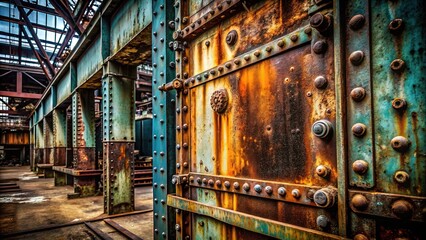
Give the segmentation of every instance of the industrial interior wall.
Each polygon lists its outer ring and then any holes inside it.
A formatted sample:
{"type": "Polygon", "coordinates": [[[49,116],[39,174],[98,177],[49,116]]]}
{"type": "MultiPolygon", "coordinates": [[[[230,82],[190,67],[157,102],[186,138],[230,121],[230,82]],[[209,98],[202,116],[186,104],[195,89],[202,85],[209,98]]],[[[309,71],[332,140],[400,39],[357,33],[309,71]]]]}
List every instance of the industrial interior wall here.
{"type": "Polygon", "coordinates": [[[333,0],[280,1],[198,0],[171,1],[155,0],[152,5],[153,123],[154,238],[159,239],[381,239],[424,239],[426,199],[426,62],[425,2],[421,0],[406,1],[362,0],[343,1],[333,0]]]}

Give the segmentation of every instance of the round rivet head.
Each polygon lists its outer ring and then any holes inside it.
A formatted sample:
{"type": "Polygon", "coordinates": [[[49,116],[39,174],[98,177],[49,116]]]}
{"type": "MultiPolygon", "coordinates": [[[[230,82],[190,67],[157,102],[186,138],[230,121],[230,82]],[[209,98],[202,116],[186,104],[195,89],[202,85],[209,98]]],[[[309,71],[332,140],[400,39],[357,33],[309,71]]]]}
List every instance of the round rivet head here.
{"type": "Polygon", "coordinates": [[[214,182],[211,178],[209,181],[208,179],[208,183],[210,186],[214,186],[214,182]]]}
{"type": "Polygon", "coordinates": [[[409,174],[407,172],[403,171],[396,171],[395,175],[394,176],[395,181],[401,184],[405,184],[409,179],[409,174]]]}
{"type": "Polygon", "coordinates": [[[321,120],[314,122],[314,124],[312,126],[312,131],[315,136],[319,138],[326,138],[332,135],[333,129],[332,124],[330,121],[326,120],[321,120]]]}
{"type": "Polygon", "coordinates": [[[322,89],[326,88],[328,84],[327,79],[323,76],[319,76],[314,79],[314,86],[318,89],[322,89]]]}
{"type": "Polygon", "coordinates": [[[202,183],[206,185],[208,182],[209,181],[205,178],[203,178],[202,181],[202,183]]]}
{"type": "Polygon", "coordinates": [[[357,160],[352,164],[352,168],[354,172],[360,175],[361,175],[365,174],[368,169],[368,162],[367,162],[364,160],[357,160]]]}
{"type": "Polygon", "coordinates": [[[300,196],[300,191],[297,189],[293,189],[295,190],[291,190],[293,191],[291,192],[293,197],[297,199],[300,198],[301,194],[300,196]]]}
{"type": "Polygon", "coordinates": [[[215,184],[217,187],[221,187],[222,186],[222,182],[220,180],[216,180],[215,184]]]}
{"type": "Polygon", "coordinates": [[[388,27],[389,31],[393,34],[397,34],[401,33],[404,27],[404,23],[402,19],[394,19],[389,23],[388,27]]]}
{"type": "Polygon", "coordinates": [[[327,208],[332,207],[335,203],[337,196],[337,192],[335,189],[331,188],[323,188],[317,191],[316,191],[313,197],[313,199],[316,205],[322,207],[327,208]]]}
{"type": "Polygon", "coordinates": [[[358,102],[362,101],[365,97],[366,96],[366,92],[364,88],[360,87],[356,87],[358,88],[355,88],[351,91],[350,95],[353,100],[357,102],[358,102]]]}
{"type": "Polygon", "coordinates": [[[352,64],[356,66],[360,65],[363,62],[364,58],[364,53],[361,51],[355,51],[350,54],[349,59],[352,64]]]}
{"type": "Polygon", "coordinates": [[[353,239],[354,240],[369,240],[369,239],[366,235],[362,234],[356,234],[353,239]]]}
{"type": "Polygon", "coordinates": [[[323,40],[318,40],[320,41],[315,42],[312,49],[314,53],[319,54],[321,54],[325,53],[328,47],[328,46],[327,42],[323,40]]]}
{"type": "Polygon", "coordinates": [[[351,203],[354,208],[358,210],[365,210],[368,206],[368,201],[365,196],[360,194],[357,194],[353,196],[351,200],[351,203]]]}
{"type": "Polygon", "coordinates": [[[357,123],[352,126],[352,132],[354,136],[359,137],[363,137],[366,133],[367,129],[366,125],[365,125],[361,123],[357,123]]]}
{"type": "Polygon", "coordinates": [[[202,181],[200,177],[199,176],[196,180],[197,183],[200,184],[202,183],[202,181]]]}
{"type": "Polygon", "coordinates": [[[226,39],[226,43],[230,46],[234,45],[236,42],[238,38],[238,35],[236,30],[231,30],[227,35],[225,41],[226,39]]]}
{"type": "Polygon", "coordinates": [[[362,28],[364,26],[365,22],[365,17],[363,15],[359,14],[357,14],[350,19],[349,24],[350,29],[354,30],[358,30],[362,28]]]}
{"type": "Polygon", "coordinates": [[[254,190],[258,193],[259,193],[263,190],[262,189],[261,185],[257,184],[254,186],[254,190]]]}
{"type": "Polygon", "coordinates": [[[327,169],[327,167],[323,165],[319,165],[315,170],[316,174],[319,176],[324,178],[328,176],[330,171],[328,167],[327,169]]]}
{"type": "Polygon", "coordinates": [[[392,106],[395,110],[402,111],[406,109],[407,107],[407,101],[406,103],[405,99],[399,98],[395,98],[392,102],[392,106]]]}
{"type": "Polygon", "coordinates": [[[286,189],[284,187],[280,187],[280,189],[279,187],[277,191],[280,196],[285,196],[286,194],[286,189]]]}
{"type": "Polygon", "coordinates": [[[399,152],[403,152],[407,151],[410,145],[410,143],[408,139],[402,136],[395,136],[391,141],[391,145],[394,150],[399,152]]]}
{"type": "Polygon", "coordinates": [[[231,185],[229,181],[225,181],[224,184],[224,185],[226,188],[230,188],[231,185]]]}
{"type": "Polygon", "coordinates": [[[399,73],[403,72],[406,66],[405,62],[402,60],[400,59],[396,59],[392,61],[390,65],[391,70],[395,71],[393,72],[399,73]]]}
{"type": "Polygon", "coordinates": [[[243,190],[247,192],[250,190],[250,185],[248,183],[244,183],[243,186],[243,190]]]}
{"type": "Polygon", "coordinates": [[[411,218],[413,211],[413,206],[408,201],[404,200],[396,200],[392,205],[391,209],[393,214],[399,218],[406,219],[407,219],[411,218]]]}
{"type": "Polygon", "coordinates": [[[239,183],[238,182],[234,182],[233,185],[234,189],[238,190],[240,187],[239,183]]]}
{"type": "Polygon", "coordinates": [[[329,227],[328,226],[330,221],[325,215],[321,215],[317,217],[316,222],[318,227],[323,228],[329,227]]]}
{"type": "Polygon", "coordinates": [[[272,194],[273,190],[271,186],[267,186],[265,187],[265,191],[268,195],[272,194]]]}

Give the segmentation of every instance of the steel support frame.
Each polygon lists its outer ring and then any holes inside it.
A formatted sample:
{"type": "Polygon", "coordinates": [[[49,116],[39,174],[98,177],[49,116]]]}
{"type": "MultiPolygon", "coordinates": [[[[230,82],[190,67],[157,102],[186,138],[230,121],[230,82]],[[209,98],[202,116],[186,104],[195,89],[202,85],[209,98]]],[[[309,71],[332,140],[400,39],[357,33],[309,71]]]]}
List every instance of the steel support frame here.
{"type": "MultiPolygon", "coordinates": [[[[95,154],[95,133],[94,90],[81,88],[74,93],[72,97],[72,130],[73,140],[72,144],[73,150],[73,168],[80,170],[89,170],[96,169],[95,154]]],[[[81,197],[96,195],[97,177],[74,177],[74,191],[81,197]]]]}
{"type": "Polygon", "coordinates": [[[111,61],[107,61],[103,68],[102,86],[103,98],[103,133],[102,137],[103,141],[103,162],[104,212],[108,214],[115,214],[134,211],[134,161],[133,152],[134,150],[135,108],[134,104],[136,71],[136,66],[122,65],[111,61]]]}
{"type": "Polygon", "coordinates": [[[165,92],[159,90],[158,87],[172,81],[176,75],[174,69],[169,66],[169,62],[174,62],[175,58],[174,52],[169,47],[169,42],[173,41],[172,35],[173,31],[167,23],[175,20],[175,15],[174,2],[165,0],[153,1],[152,10],[153,15],[152,26],[152,53],[153,75],[153,153],[154,211],[154,239],[174,239],[176,235],[175,232],[175,215],[173,210],[167,206],[166,202],[167,198],[167,194],[175,192],[175,188],[171,183],[171,178],[175,171],[175,91],[165,92]]]}
{"type": "Polygon", "coordinates": [[[76,21],[70,8],[69,5],[64,4],[62,1],[56,0],[49,0],[49,2],[53,5],[55,9],[62,18],[66,20],[66,21],[72,29],[80,35],[84,30],[83,26],[76,21]]]}
{"type": "MultiPolygon", "coordinates": [[[[53,162],[54,166],[65,166],[66,158],[66,118],[66,110],[64,109],[58,108],[53,110],[52,114],[53,120],[53,162]]],[[[66,175],[58,172],[54,173],[55,186],[59,186],[66,185],[66,175]]]]}

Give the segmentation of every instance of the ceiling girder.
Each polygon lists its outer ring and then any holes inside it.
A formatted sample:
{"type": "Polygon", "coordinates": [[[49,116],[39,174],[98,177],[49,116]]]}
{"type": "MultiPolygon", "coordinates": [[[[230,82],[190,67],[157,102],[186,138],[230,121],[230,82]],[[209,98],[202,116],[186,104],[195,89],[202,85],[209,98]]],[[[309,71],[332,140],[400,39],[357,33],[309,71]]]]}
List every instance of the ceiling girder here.
{"type": "Polygon", "coordinates": [[[74,18],[73,14],[68,4],[69,3],[65,3],[59,0],[49,0],[49,1],[54,7],[57,12],[69,25],[74,31],[80,35],[84,30],[83,26],[77,22],[74,18]]]}

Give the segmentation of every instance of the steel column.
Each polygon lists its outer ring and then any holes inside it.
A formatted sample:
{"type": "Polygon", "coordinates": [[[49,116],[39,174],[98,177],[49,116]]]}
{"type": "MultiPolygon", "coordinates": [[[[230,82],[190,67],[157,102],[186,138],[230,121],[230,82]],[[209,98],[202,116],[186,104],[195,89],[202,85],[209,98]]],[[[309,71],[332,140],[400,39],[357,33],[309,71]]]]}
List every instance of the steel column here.
{"type": "Polygon", "coordinates": [[[52,116],[45,116],[43,119],[43,126],[45,146],[44,149],[44,158],[43,163],[48,164],[53,164],[53,125],[52,116]]]}
{"type": "MultiPolygon", "coordinates": [[[[78,89],[72,97],[72,107],[73,145],[73,168],[80,170],[91,170],[96,168],[95,155],[95,125],[94,102],[94,91],[91,89],[78,89]]],[[[82,197],[94,195],[96,192],[96,177],[74,177],[74,191],[82,197]]]]}
{"type": "Polygon", "coordinates": [[[135,121],[134,117],[135,113],[134,100],[134,81],[136,78],[136,66],[121,65],[108,60],[103,69],[102,85],[103,97],[103,147],[104,161],[103,165],[104,195],[104,212],[108,214],[114,214],[132,211],[134,210],[134,187],[133,183],[134,173],[134,161],[133,157],[134,143],[134,135],[135,121]]]}
{"type": "Polygon", "coordinates": [[[175,239],[175,219],[174,212],[168,208],[166,202],[167,194],[175,192],[175,188],[171,183],[171,177],[175,172],[175,92],[162,92],[157,87],[172,81],[175,75],[174,69],[169,66],[169,62],[174,62],[174,53],[169,47],[169,42],[173,41],[172,36],[173,31],[167,23],[174,20],[174,10],[173,1],[159,0],[153,2],[152,11],[153,15],[152,26],[153,35],[152,36],[153,91],[153,161],[154,203],[154,239],[175,239]]]}
{"type": "Polygon", "coordinates": [[[54,109],[53,114],[53,136],[54,158],[54,165],[57,166],[63,166],[65,165],[66,155],[66,110],[64,109],[54,109]]]}

